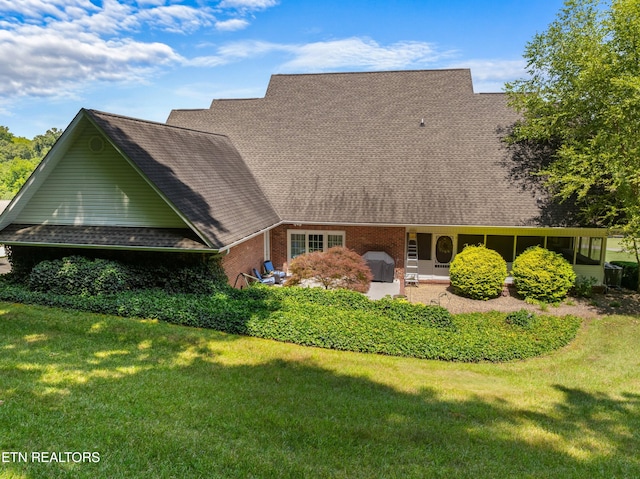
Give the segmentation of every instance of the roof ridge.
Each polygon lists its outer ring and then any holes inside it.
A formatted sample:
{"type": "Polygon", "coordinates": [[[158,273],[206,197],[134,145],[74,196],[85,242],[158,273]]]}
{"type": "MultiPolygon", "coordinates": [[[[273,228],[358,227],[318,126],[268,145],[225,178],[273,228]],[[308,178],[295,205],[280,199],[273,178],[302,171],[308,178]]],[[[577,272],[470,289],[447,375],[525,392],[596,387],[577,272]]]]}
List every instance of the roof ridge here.
{"type": "Polygon", "coordinates": [[[413,73],[436,72],[465,71],[471,71],[471,69],[467,67],[460,67],[456,68],[428,69],[400,70],[402,69],[394,70],[385,70],[363,71],[328,72],[306,73],[282,73],[272,74],[271,77],[282,76],[319,76],[342,75],[362,75],[377,74],[400,73],[413,73]]]}
{"type": "MultiPolygon", "coordinates": [[[[222,137],[229,139],[228,135],[185,127],[161,122],[142,119],[129,116],[123,115],[92,109],[83,108],[82,110],[92,115],[99,115],[122,119],[150,125],[198,133],[208,135],[222,137]]],[[[192,111],[208,111],[208,109],[193,109],[192,111]]]]}

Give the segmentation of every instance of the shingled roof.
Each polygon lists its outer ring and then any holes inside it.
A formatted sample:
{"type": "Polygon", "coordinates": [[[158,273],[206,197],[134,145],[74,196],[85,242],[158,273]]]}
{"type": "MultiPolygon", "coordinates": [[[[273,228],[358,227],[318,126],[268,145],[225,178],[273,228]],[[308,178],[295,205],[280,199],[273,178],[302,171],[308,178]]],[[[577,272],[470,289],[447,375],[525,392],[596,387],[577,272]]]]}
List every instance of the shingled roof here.
{"type": "Polygon", "coordinates": [[[240,153],[281,218],[291,222],[344,223],[419,225],[481,225],[504,226],[532,225],[540,215],[539,204],[532,195],[513,183],[504,164],[505,153],[498,132],[516,121],[517,114],[508,107],[504,94],[475,94],[473,90],[470,70],[451,70],[404,71],[289,75],[273,75],[264,99],[214,100],[208,110],[173,110],[166,123],[196,130],[215,132],[228,136],[240,153]]]}
{"type": "Polygon", "coordinates": [[[8,211],[2,218],[0,241],[9,244],[48,244],[78,246],[186,250],[220,250],[261,232],[277,224],[280,220],[252,173],[228,138],[222,135],[198,131],[91,110],[82,109],[60,140],[66,147],[56,144],[39,169],[56,158],[62,158],[73,141],[76,131],[81,132],[88,122],[101,131],[113,146],[134,169],[133,174],[139,173],[156,192],[158,202],[165,201],[184,222],[182,228],[136,227],[111,222],[104,224],[90,217],[80,224],[56,223],[55,218],[42,224],[21,224],[19,220],[20,211],[29,200],[27,195],[19,194],[9,206],[8,211]]]}
{"type": "Polygon", "coordinates": [[[279,218],[249,169],[228,138],[222,135],[169,126],[91,110],[86,111],[96,124],[160,191],[165,198],[196,228],[210,246],[219,249],[265,229],[279,222],[279,218]]]}

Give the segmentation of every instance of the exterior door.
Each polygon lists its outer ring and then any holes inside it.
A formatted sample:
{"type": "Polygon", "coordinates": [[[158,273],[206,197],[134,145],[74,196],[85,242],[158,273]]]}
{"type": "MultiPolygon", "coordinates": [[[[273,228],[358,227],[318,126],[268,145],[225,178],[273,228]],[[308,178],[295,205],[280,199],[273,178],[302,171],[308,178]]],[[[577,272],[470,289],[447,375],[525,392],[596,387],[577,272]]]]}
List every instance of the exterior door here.
{"type": "Polygon", "coordinates": [[[448,271],[449,265],[453,257],[454,251],[453,237],[448,235],[436,236],[434,247],[434,265],[436,269],[435,274],[438,275],[448,275],[448,271]]]}

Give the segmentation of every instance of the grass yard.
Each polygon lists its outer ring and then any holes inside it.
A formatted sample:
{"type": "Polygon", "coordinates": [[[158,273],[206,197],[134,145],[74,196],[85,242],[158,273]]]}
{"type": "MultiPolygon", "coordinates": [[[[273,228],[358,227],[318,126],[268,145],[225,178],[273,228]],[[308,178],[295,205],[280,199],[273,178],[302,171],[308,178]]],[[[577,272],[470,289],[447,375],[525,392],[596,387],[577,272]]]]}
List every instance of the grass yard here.
{"type": "Polygon", "coordinates": [[[607,249],[605,259],[608,262],[617,261],[621,261],[636,262],[636,258],[634,254],[627,252],[623,251],[623,246],[620,238],[616,237],[611,237],[607,239],[607,249]]]}
{"type": "Polygon", "coordinates": [[[496,364],[450,363],[325,350],[166,324],[0,302],[0,478],[342,478],[640,478],[640,357],[637,353],[640,319],[621,315],[585,321],[574,343],[548,356],[520,362],[496,364]],[[100,462],[59,462],[31,460],[36,453],[95,452],[100,462]]]}

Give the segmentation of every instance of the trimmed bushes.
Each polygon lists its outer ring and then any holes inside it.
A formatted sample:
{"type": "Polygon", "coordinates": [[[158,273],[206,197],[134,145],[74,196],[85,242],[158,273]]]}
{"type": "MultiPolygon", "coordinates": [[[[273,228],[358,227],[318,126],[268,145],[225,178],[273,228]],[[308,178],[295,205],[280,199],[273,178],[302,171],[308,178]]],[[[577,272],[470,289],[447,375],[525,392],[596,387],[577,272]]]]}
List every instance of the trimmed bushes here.
{"type": "MultiPolygon", "coordinates": [[[[34,267],[45,261],[51,262],[55,265],[61,261],[67,263],[77,263],[77,266],[67,266],[72,269],[77,268],[84,270],[83,261],[96,262],[94,266],[108,268],[100,262],[116,263],[112,267],[125,269],[128,277],[128,289],[136,289],[163,288],[169,291],[204,293],[211,292],[219,285],[226,285],[228,281],[221,263],[221,255],[213,253],[189,253],[112,250],[23,246],[6,246],[9,261],[11,265],[11,272],[5,276],[15,283],[28,284],[34,267]]],[[[50,265],[43,268],[56,268],[50,265]]],[[[48,290],[43,286],[42,291],[48,290]]]]}
{"type": "Polygon", "coordinates": [[[214,261],[191,264],[178,264],[174,269],[164,266],[127,265],[118,261],[102,259],[91,259],[75,255],[57,259],[42,261],[33,267],[27,278],[27,286],[35,291],[69,295],[103,295],[116,294],[129,290],[140,290],[160,288],[172,293],[211,294],[222,284],[226,284],[226,276],[219,274],[217,266],[220,262],[214,261]]]}
{"type": "Polygon", "coordinates": [[[129,289],[130,274],[127,268],[118,262],[99,259],[90,260],[81,256],[73,256],[60,259],[40,262],[31,270],[28,283],[30,288],[35,291],[46,292],[51,292],[55,294],[82,295],[114,294],[129,289]]]}
{"type": "Polygon", "coordinates": [[[489,249],[482,245],[466,246],[463,251],[456,255],[450,266],[450,282],[458,294],[474,299],[485,300],[494,298],[501,294],[507,274],[507,268],[505,260],[495,251],[489,249]]]}
{"type": "Polygon", "coordinates": [[[574,283],[576,276],[571,265],[559,254],[538,246],[534,246],[526,250],[514,260],[512,267],[512,274],[518,293],[527,299],[550,303],[556,303],[563,300],[574,283]]]}
{"type": "Polygon", "coordinates": [[[481,361],[503,361],[526,358],[546,353],[565,345],[574,338],[581,321],[575,317],[534,316],[529,324],[515,316],[508,321],[503,313],[470,314],[453,316],[445,309],[438,306],[420,305],[389,299],[373,301],[360,294],[344,290],[326,291],[319,288],[269,288],[259,286],[238,290],[225,286],[210,294],[171,294],[164,290],[126,291],[116,295],[64,295],[29,290],[23,286],[9,284],[0,279],[0,300],[39,304],[122,316],[156,319],[187,326],[204,327],[222,331],[306,345],[343,350],[431,359],[472,362],[481,361]]]}

